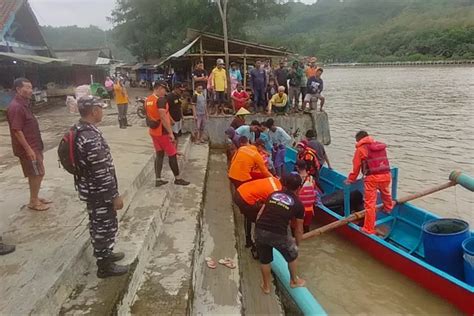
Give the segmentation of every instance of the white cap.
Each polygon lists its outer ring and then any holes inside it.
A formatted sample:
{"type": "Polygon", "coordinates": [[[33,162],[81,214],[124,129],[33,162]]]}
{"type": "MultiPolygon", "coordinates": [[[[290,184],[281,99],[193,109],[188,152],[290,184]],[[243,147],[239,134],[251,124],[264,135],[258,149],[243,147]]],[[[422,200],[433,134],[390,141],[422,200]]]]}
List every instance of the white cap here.
{"type": "Polygon", "coordinates": [[[217,60],[217,65],[223,65],[224,64],[224,60],[220,58],[218,59],[217,60]]]}

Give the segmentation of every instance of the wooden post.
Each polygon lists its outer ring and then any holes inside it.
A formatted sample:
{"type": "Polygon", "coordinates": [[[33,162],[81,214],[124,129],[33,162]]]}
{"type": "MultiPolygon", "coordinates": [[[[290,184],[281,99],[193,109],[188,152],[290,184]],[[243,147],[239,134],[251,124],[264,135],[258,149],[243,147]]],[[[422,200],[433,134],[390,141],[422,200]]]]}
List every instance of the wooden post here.
{"type": "Polygon", "coordinates": [[[244,50],[243,63],[244,61],[243,70],[243,84],[245,90],[247,86],[247,59],[246,55],[247,47],[245,47],[244,50]]]}
{"type": "Polygon", "coordinates": [[[204,63],[203,52],[202,37],[200,37],[199,45],[200,51],[200,60],[203,64],[204,63]]]}
{"type": "Polygon", "coordinates": [[[230,79],[229,54],[228,39],[227,18],[227,8],[228,0],[218,0],[217,3],[220,15],[222,20],[223,30],[224,44],[225,62],[227,78],[227,90],[228,100],[230,100],[230,85],[231,87],[230,79]]]}

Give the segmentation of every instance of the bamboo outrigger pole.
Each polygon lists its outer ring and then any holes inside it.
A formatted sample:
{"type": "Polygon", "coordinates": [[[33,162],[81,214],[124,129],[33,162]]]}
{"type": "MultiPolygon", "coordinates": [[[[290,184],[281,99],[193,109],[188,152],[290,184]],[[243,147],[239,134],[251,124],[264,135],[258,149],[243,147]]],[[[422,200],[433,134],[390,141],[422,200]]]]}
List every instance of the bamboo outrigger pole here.
{"type": "MultiPolygon", "coordinates": [[[[467,189],[474,192],[474,178],[471,177],[458,171],[453,171],[449,177],[449,182],[436,186],[429,188],[424,190],[401,198],[395,201],[398,204],[402,204],[413,200],[445,189],[454,186],[458,184],[467,189]]],[[[363,210],[358,212],[354,213],[347,217],[334,222],[304,234],[303,235],[303,240],[311,238],[340,227],[352,222],[359,220],[365,217],[365,210],[363,210]]],[[[380,205],[377,206],[380,208],[380,205]]]]}

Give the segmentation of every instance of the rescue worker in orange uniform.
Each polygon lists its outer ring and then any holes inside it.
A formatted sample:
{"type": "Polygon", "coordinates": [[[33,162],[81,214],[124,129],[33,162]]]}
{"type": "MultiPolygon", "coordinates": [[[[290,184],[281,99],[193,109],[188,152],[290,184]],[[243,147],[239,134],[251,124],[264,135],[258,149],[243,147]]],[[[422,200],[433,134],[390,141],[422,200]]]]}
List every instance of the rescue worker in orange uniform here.
{"type": "Polygon", "coordinates": [[[261,179],[252,180],[239,186],[234,195],[234,201],[239,208],[241,213],[244,215],[245,219],[245,226],[244,224],[246,239],[246,248],[251,248],[252,256],[257,260],[256,248],[252,239],[252,223],[255,223],[259,210],[271,194],[282,189],[281,183],[279,179],[274,177],[269,177],[261,179]]]}
{"type": "Polygon", "coordinates": [[[346,185],[356,181],[359,174],[362,171],[364,183],[364,204],[366,212],[362,231],[368,234],[375,234],[377,190],[380,192],[383,203],[383,210],[388,213],[392,211],[393,205],[390,189],[391,176],[389,163],[385,149],[386,145],[376,141],[365,131],[359,131],[356,135],[356,149],[353,160],[353,169],[346,181],[346,185]]]}
{"type": "Polygon", "coordinates": [[[181,178],[179,174],[179,168],[177,158],[177,152],[174,135],[171,126],[171,117],[169,113],[169,106],[166,98],[166,94],[169,89],[167,83],[164,81],[158,81],[154,83],[153,94],[147,97],[145,104],[146,116],[146,122],[149,129],[149,133],[152,139],[156,154],[155,163],[155,186],[158,187],[166,184],[169,182],[161,178],[162,168],[165,152],[168,157],[170,168],[175,176],[174,185],[189,185],[189,182],[181,178]]]}
{"type": "Polygon", "coordinates": [[[272,177],[272,174],[268,170],[265,163],[256,146],[249,144],[248,138],[242,135],[239,140],[240,146],[232,159],[228,173],[228,177],[236,189],[242,184],[253,179],[251,173],[256,172],[262,174],[261,177],[272,177]]]}

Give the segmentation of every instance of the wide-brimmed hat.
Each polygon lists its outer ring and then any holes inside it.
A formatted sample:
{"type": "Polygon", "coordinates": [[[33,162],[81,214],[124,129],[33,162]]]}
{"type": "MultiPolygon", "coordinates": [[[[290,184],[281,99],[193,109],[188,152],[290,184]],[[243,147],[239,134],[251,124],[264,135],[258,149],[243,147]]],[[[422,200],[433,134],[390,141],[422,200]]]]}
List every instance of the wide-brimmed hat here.
{"type": "Polygon", "coordinates": [[[248,115],[251,114],[248,110],[244,108],[240,108],[235,115],[238,116],[244,115],[248,115]]]}

